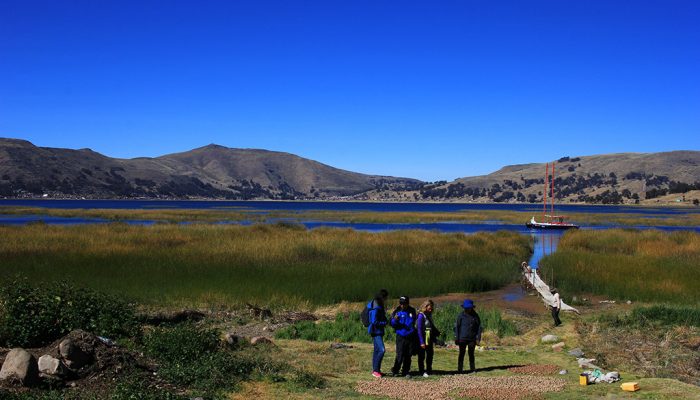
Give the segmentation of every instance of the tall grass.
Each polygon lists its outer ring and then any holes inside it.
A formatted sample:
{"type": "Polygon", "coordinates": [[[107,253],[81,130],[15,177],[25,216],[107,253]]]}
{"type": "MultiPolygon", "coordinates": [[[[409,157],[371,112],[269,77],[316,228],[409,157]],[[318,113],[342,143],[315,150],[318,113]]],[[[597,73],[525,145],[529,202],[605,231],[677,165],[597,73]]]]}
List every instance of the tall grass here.
{"type": "Polygon", "coordinates": [[[457,291],[483,291],[497,288],[517,279],[513,267],[529,253],[528,238],[514,233],[444,234],[421,231],[404,231],[373,233],[327,228],[308,230],[298,226],[262,225],[249,226],[185,225],[130,226],[123,224],[66,227],[38,225],[18,227],[0,227],[0,278],[20,273],[34,281],[66,280],[78,285],[118,294],[147,304],[166,305],[215,305],[254,302],[279,306],[329,304],[344,300],[355,301],[364,300],[380,287],[414,296],[424,296],[457,291]]]}
{"type": "MultiPolygon", "coordinates": [[[[361,342],[370,343],[371,339],[366,328],[360,323],[360,312],[338,313],[334,321],[323,321],[315,323],[310,321],[302,321],[275,332],[275,337],[283,339],[299,339],[313,341],[361,342]]],[[[440,339],[447,342],[454,341],[454,328],[457,317],[464,311],[459,305],[450,303],[437,306],[433,316],[433,321],[441,333],[440,339]]],[[[502,318],[501,312],[497,309],[486,309],[478,311],[484,331],[492,331],[500,337],[516,335],[517,331],[515,324],[508,320],[502,318]]],[[[388,325],[385,330],[385,340],[394,341],[396,336],[394,330],[388,325]]]]}
{"type": "Polygon", "coordinates": [[[555,283],[561,290],[565,296],[581,293],[589,293],[600,294],[623,300],[647,301],[696,304],[700,303],[700,233],[683,231],[670,233],[652,230],[639,231],[630,230],[584,231],[570,232],[563,236],[555,253],[543,259],[540,263],[544,277],[554,275],[555,283]]]}

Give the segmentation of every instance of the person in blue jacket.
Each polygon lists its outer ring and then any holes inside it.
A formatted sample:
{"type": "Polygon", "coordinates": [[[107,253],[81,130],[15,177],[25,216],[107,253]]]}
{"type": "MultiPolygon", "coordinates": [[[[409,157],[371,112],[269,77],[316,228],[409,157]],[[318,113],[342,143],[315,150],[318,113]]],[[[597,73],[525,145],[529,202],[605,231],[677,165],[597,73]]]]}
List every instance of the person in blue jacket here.
{"type": "Polygon", "coordinates": [[[462,374],[463,370],[464,358],[466,350],[468,350],[470,368],[470,372],[475,372],[475,366],[474,352],[476,345],[480,342],[482,333],[480,318],[474,309],[474,305],[473,301],[469,299],[465,299],[463,303],[463,311],[457,318],[455,328],[455,343],[459,346],[458,365],[458,372],[462,374]]]}
{"type": "Polygon", "coordinates": [[[388,292],[384,289],[375,295],[374,299],[366,305],[369,309],[369,321],[368,332],[372,339],[374,347],[372,363],[373,367],[372,375],[377,378],[381,378],[383,375],[381,372],[381,365],[385,352],[385,348],[383,338],[387,321],[385,309],[385,302],[388,292]]]}
{"type": "Polygon", "coordinates": [[[411,356],[416,352],[417,338],[415,324],[417,316],[416,310],[410,306],[408,296],[402,296],[399,300],[399,307],[395,309],[392,315],[390,323],[396,332],[396,357],[392,371],[394,376],[399,375],[399,367],[402,376],[410,377],[411,356]]]}

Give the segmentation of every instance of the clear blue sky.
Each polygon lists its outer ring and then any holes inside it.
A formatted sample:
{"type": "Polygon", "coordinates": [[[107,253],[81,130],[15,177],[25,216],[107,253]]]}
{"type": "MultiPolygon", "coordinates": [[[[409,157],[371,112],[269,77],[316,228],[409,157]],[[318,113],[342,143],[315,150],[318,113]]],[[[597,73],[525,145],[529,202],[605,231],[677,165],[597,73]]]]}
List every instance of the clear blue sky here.
{"type": "Polygon", "coordinates": [[[507,164],[547,161],[561,157],[616,152],[649,152],[679,149],[700,150],[700,0],[618,1],[603,0],[505,1],[370,1],[348,0],[296,1],[140,1],[1,0],[0,5],[0,136],[27,139],[41,146],[93,149],[113,157],[156,156],[210,144],[286,151],[349,170],[437,180],[488,173],[507,164]]]}

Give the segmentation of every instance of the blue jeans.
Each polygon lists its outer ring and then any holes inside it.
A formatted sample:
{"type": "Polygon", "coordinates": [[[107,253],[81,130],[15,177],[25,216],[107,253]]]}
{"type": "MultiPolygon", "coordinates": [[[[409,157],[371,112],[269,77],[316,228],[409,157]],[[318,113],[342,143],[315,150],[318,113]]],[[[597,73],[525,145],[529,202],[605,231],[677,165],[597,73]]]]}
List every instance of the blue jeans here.
{"type": "Polygon", "coordinates": [[[372,338],[374,346],[373,359],[373,372],[381,372],[381,365],[385,352],[385,348],[383,340],[383,336],[373,336],[372,338]]]}

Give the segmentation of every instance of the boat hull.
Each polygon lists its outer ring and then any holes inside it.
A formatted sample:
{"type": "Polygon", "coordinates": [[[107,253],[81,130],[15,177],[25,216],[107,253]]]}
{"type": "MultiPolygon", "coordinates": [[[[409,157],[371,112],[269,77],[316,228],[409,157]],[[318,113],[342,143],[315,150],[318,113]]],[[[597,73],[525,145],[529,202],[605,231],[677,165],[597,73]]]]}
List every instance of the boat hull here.
{"type": "Polygon", "coordinates": [[[526,227],[530,229],[551,230],[560,230],[575,229],[579,229],[579,225],[569,224],[555,224],[539,223],[535,223],[527,222],[526,227]]]}

